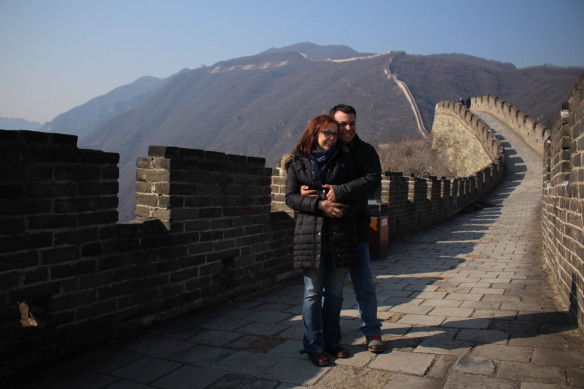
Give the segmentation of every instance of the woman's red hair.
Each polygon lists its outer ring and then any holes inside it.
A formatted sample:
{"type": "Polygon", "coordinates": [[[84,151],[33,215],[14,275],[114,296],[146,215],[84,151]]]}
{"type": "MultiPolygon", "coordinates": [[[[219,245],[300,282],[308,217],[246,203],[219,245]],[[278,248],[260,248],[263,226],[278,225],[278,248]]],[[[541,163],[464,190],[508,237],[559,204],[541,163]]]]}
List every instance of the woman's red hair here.
{"type": "Polygon", "coordinates": [[[328,129],[329,125],[333,124],[337,127],[337,131],[339,131],[339,125],[330,115],[319,115],[311,120],[304,131],[293,151],[294,153],[309,157],[311,150],[315,150],[319,132],[328,129]]]}

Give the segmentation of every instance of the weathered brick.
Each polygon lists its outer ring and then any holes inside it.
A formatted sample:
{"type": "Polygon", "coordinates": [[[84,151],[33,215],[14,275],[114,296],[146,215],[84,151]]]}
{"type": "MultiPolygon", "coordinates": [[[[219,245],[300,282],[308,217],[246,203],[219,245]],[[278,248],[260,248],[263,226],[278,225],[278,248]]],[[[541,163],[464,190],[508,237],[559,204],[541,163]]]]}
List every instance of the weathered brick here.
{"type": "Polygon", "coordinates": [[[26,233],[12,236],[0,236],[0,253],[12,252],[14,251],[38,249],[38,248],[49,247],[53,244],[53,237],[51,232],[46,232],[30,233],[26,233]]]}

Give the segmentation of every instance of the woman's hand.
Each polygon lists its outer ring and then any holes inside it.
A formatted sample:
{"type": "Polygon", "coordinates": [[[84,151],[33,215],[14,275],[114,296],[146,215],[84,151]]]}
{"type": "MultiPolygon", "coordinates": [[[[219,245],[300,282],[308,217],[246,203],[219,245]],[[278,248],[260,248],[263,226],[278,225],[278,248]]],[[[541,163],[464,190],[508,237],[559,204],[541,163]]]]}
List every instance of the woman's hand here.
{"type": "Polygon", "coordinates": [[[327,191],[326,199],[331,201],[334,202],[336,201],[336,197],[334,191],[333,185],[326,184],[321,186],[329,191],[327,191]]]}
{"type": "Polygon", "coordinates": [[[333,202],[328,200],[323,200],[318,202],[318,208],[323,211],[323,212],[327,217],[336,218],[340,218],[344,216],[344,213],[342,209],[343,204],[333,202]]]}
{"type": "Polygon", "coordinates": [[[301,195],[310,196],[317,196],[317,191],[314,189],[309,189],[311,188],[307,185],[302,185],[300,188],[300,193],[301,195]]]}

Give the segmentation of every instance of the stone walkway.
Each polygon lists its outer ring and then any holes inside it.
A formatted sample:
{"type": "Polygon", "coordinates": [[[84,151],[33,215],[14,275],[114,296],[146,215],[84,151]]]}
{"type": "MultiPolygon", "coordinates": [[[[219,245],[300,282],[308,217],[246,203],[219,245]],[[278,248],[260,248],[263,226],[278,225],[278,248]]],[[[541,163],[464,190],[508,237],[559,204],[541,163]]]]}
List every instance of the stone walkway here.
{"type": "Polygon", "coordinates": [[[299,351],[302,347],[301,301],[302,291],[301,280],[293,281],[262,294],[181,320],[139,338],[99,350],[53,367],[17,384],[14,388],[106,388],[110,389],[170,388],[279,388],[311,387],[322,388],[455,388],[546,389],[584,386],[584,335],[567,319],[567,307],[558,302],[553,284],[549,281],[542,261],[540,224],[542,168],[541,158],[497,120],[481,114],[505,143],[507,150],[507,176],[505,182],[479,207],[429,231],[391,242],[389,257],[371,264],[376,278],[382,331],[388,350],[377,356],[366,351],[359,327],[358,313],[350,283],[345,290],[345,308],[342,313],[343,342],[353,354],[349,359],[337,359],[332,367],[317,368],[299,351]]]}

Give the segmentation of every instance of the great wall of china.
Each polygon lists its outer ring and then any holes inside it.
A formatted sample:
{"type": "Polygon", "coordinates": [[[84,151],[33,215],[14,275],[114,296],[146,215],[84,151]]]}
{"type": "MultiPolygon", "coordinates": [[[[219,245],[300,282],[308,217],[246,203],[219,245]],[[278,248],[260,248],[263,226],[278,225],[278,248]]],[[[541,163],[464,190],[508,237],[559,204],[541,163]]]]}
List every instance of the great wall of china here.
{"type": "MultiPolygon", "coordinates": [[[[264,159],[173,147],[151,146],[147,157],[137,160],[136,219],[128,223],[117,223],[118,154],[77,148],[76,136],[26,131],[0,131],[1,164],[0,271],[2,323],[0,329],[0,375],[12,374],[63,356],[136,334],[177,317],[245,295],[263,290],[298,275],[292,268],[292,214],[283,204],[283,179],[278,168],[266,168],[264,159]]],[[[556,280],[563,299],[569,301],[574,318],[582,324],[584,257],[584,167],[583,95],[584,77],[579,78],[554,128],[546,129],[516,108],[493,96],[473,97],[470,110],[455,102],[438,103],[434,131],[446,133],[448,128],[462,128],[474,136],[464,139],[475,150],[477,140],[484,149],[476,171],[458,179],[405,177],[400,173],[385,173],[379,198],[370,205],[374,218],[385,221],[375,233],[377,255],[383,256],[384,247],[393,239],[427,229],[450,218],[481,199],[504,175],[503,146],[474,111],[486,112],[511,125],[541,156],[544,164],[542,218],[543,255],[556,280]]],[[[469,155],[452,155],[452,164],[467,165],[469,155]]]]}

